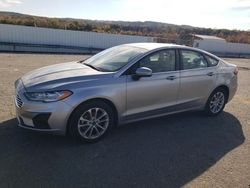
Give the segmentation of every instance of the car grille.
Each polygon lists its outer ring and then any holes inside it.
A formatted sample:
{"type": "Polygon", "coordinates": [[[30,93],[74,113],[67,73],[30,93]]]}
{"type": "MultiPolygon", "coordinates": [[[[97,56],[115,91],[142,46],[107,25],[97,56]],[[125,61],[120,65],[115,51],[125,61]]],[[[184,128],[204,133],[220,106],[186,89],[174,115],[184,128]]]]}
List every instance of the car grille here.
{"type": "Polygon", "coordinates": [[[19,108],[22,107],[23,103],[21,97],[20,99],[19,95],[16,95],[16,103],[19,108]]]}

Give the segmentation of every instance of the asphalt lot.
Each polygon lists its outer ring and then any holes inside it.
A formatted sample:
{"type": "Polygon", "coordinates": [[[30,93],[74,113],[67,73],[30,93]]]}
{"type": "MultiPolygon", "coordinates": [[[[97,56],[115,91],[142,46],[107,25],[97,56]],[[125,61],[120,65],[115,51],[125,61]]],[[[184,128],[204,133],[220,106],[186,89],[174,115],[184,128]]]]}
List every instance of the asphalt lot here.
{"type": "Polygon", "coordinates": [[[116,129],[100,142],[92,144],[80,144],[67,137],[35,133],[24,130],[17,127],[12,99],[14,92],[13,84],[16,79],[25,73],[36,68],[56,63],[82,59],[85,56],[67,55],[10,54],[1,54],[0,55],[0,149],[0,188],[11,187],[118,187],[214,187],[250,188],[250,82],[250,59],[226,59],[236,64],[240,67],[239,78],[239,89],[233,100],[227,105],[223,113],[217,117],[206,117],[200,112],[190,112],[129,124],[116,129]]]}

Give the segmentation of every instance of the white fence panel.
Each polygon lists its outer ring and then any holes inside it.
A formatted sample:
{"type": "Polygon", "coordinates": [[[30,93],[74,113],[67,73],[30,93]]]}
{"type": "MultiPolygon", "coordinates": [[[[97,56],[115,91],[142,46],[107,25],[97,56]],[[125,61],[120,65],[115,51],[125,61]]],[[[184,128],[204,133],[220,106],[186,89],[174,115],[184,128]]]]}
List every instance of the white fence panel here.
{"type": "Polygon", "coordinates": [[[23,26],[4,24],[0,24],[0,42],[20,43],[31,44],[56,45],[71,46],[91,48],[98,48],[103,49],[107,48],[121,44],[127,43],[144,42],[153,42],[155,38],[151,37],[138,36],[122,35],[111,34],[91,32],[76,31],[57,29],[42,28],[36,27],[23,26]]]}

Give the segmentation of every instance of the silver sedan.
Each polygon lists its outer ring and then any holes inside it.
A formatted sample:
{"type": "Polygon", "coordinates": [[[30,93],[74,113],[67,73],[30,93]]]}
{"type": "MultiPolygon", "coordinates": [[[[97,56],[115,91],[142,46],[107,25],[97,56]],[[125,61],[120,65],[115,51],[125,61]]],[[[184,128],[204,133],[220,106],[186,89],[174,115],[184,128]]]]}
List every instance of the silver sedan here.
{"type": "Polygon", "coordinates": [[[238,70],[236,66],[228,63],[221,59],[207,52],[193,48],[178,45],[154,43],[138,43],[117,46],[103,51],[86,60],[76,62],[62,63],[38,69],[26,74],[15,82],[16,94],[15,101],[16,105],[17,117],[20,127],[33,130],[63,134],[68,133],[77,138],[83,141],[91,142],[99,140],[114,126],[136,121],[191,110],[203,110],[208,116],[216,116],[222,111],[226,103],[230,101],[234,95],[237,89],[237,76],[238,70]]]}

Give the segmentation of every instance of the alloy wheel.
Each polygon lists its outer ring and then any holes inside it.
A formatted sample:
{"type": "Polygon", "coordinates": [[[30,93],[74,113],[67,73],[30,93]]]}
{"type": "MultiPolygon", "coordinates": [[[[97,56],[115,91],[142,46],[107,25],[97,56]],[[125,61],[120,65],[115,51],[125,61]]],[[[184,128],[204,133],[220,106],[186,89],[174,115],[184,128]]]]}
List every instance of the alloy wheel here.
{"type": "Polygon", "coordinates": [[[223,92],[219,91],[215,93],[212,98],[210,102],[209,108],[210,106],[210,111],[215,114],[219,112],[221,112],[219,111],[223,108],[225,101],[225,96],[223,92]]]}
{"type": "Polygon", "coordinates": [[[86,139],[95,139],[99,137],[103,134],[104,134],[107,129],[109,125],[109,116],[107,112],[104,109],[100,108],[91,108],[83,113],[80,117],[78,121],[78,130],[81,136],[86,139]]]}

